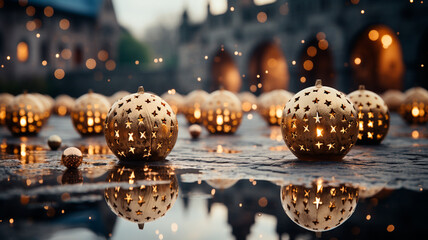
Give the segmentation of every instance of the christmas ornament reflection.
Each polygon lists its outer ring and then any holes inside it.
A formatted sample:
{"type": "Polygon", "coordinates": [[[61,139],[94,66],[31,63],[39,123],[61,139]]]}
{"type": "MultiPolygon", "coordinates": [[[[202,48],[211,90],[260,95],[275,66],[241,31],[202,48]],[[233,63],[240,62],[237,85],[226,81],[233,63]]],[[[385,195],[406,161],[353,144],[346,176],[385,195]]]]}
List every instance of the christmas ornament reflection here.
{"type": "Polygon", "coordinates": [[[355,210],[358,200],[358,189],[344,184],[338,185],[331,185],[318,179],[311,187],[290,185],[281,188],[281,202],[286,213],[291,220],[300,226],[311,231],[320,232],[333,229],[342,224],[352,215],[355,210]]]}
{"type": "Polygon", "coordinates": [[[211,134],[218,133],[234,133],[238,128],[241,122],[242,118],[241,102],[235,94],[229,91],[225,90],[218,90],[211,93],[207,98],[202,107],[202,114],[203,124],[211,134]]]}
{"type": "Polygon", "coordinates": [[[176,116],[172,109],[163,99],[158,96],[144,92],[143,87],[140,87],[136,93],[127,96],[114,103],[108,114],[105,124],[105,137],[108,146],[117,157],[123,161],[137,161],[146,160],[151,161],[162,160],[170,153],[174,146],[177,139],[178,131],[178,125],[176,116]]]}
{"type": "Polygon", "coordinates": [[[357,140],[358,130],[357,114],[354,106],[344,94],[332,88],[323,86],[322,87],[321,80],[317,80],[316,85],[305,89],[296,94],[286,105],[283,114],[282,125],[281,123],[283,139],[292,153],[302,160],[340,160],[346,155],[357,140]]]}
{"type": "Polygon", "coordinates": [[[351,93],[348,96],[351,101],[358,110],[358,128],[359,130],[357,144],[379,144],[385,137],[389,129],[389,120],[390,116],[389,111],[387,106],[381,97],[375,93],[371,91],[365,89],[364,85],[361,85],[358,90],[351,93]]]}
{"type": "Polygon", "coordinates": [[[118,216],[129,221],[137,223],[140,229],[143,229],[144,223],[154,221],[164,216],[169,209],[173,206],[178,196],[178,181],[173,168],[166,166],[146,166],[129,168],[124,166],[117,166],[109,172],[107,181],[110,183],[129,183],[129,188],[121,184],[115,187],[105,189],[104,197],[111,210],[118,216]]]}

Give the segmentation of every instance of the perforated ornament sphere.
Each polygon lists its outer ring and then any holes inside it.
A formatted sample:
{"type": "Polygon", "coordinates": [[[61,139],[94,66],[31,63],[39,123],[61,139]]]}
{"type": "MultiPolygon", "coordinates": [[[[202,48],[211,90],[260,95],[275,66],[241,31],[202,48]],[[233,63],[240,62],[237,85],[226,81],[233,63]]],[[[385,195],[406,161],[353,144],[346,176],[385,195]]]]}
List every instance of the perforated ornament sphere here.
{"type": "Polygon", "coordinates": [[[282,112],[286,104],[293,96],[293,94],[285,90],[278,89],[280,90],[274,90],[270,92],[264,93],[259,96],[258,103],[258,110],[261,115],[266,121],[270,125],[281,125],[282,112]]]}
{"type": "Polygon", "coordinates": [[[0,126],[3,125],[5,125],[6,121],[6,108],[9,103],[13,101],[14,96],[10,94],[6,93],[1,93],[0,96],[0,126]]]}
{"type": "Polygon", "coordinates": [[[357,109],[358,123],[358,128],[359,130],[357,144],[379,144],[385,137],[389,129],[390,114],[387,106],[381,97],[375,93],[366,89],[362,84],[359,89],[349,94],[348,97],[357,109]]]}
{"type": "Polygon", "coordinates": [[[400,107],[400,113],[402,117],[407,123],[412,124],[425,124],[428,120],[428,91],[424,89],[419,87],[414,88],[410,89],[405,92],[405,98],[400,107]]]}
{"type": "Polygon", "coordinates": [[[257,97],[253,94],[250,92],[242,92],[237,95],[240,101],[241,101],[242,111],[245,112],[249,112],[257,109],[257,97]]]}
{"type": "Polygon", "coordinates": [[[102,134],[105,120],[110,107],[109,103],[105,96],[89,91],[90,92],[76,99],[75,104],[71,112],[71,116],[72,122],[75,128],[82,136],[102,134]]]}
{"type": "Polygon", "coordinates": [[[209,94],[206,92],[202,90],[194,90],[187,95],[185,99],[185,103],[183,107],[184,113],[187,120],[189,124],[202,124],[202,114],[201,109],[202,105],[205,101],[209,94]]]}
{"type": "Polygon", "coordinates": [[[177,199],[179,190],[177,178],[172,168],[165,166],[147,166],[131,168],[117,166],[108,173],[108,183],[118,183],[118,187],[106,188],[104,196],[106,201],[111,210],[119,217],[138,224],[139,228],[143,229],[145,223],[157,220],[165,215],[167,211],[171,209],[177,199]],[[139,181],[148,181],[147,185],[137,182],[139,181]],[[131,187],[122,187],[124,183],[128,183],[131,187]]]}
{"type": "Polygon", "coordinates": [[[158,96],[153,94],[145,93],[143,87],[140,87],[136,93],[127,96],[114,103],[107,116],[104,132],[107,144],[113,153],[122,161],[151,161],[162,160],[170,153],[174,146],[177,139],[178,129],[178,125],[176,115],[168,104],[163,99],[158,96]]]}
{"type": "Polygon", "coordinates": [[[322,86],[321,80],[317,80],[315,86],[307,88],[299,92],[287,103],[283,112],[283,117],[281,125],[281,129],[283,138],[290,151],[301,160],[340,160],[346,155],[357,140],[358,130],[357,115],[355,107],[344,94],[330,87],[322,86]]]}
{"type": "Polygon", "coordinates": [[[6,124],[8,128],[13,135],[36,135],[41,129],[43,125],[44,108],[42,104],[38,98],[31,94],[24,93],[17,96],[7,105],[6,110],[6,124]]]}
{"type": "Polygon", "coordinates": [[[60,96],[56,97],[54,107],[54,113],[60,116],[62,116],[69,115],[71,111],[74,106],[75,102],[74,98],[71,97],[67,95],[58,95],[60,96]]]}
{"type": "Polygon", "coordinates": [[[344,184],[329,186],[328,184],[318,181],[317,183],[313,183],[311,187],[301,186],[296,186],[291,184],[281,188],[281,203],[286,213],[291,220],[300,226],[310,231],[321,232],[333,229],[342,224],[352,215],[356,208],[358,200],[358,189],[344,184]]]}
{"type": "Polygon", "coordinates": [[[394,112],[398,112],[400,109],[400,107],[405,98],[404,93],[398,90],[389,90],[387,91],[381,95],[382,98],[388,107],[389,110],[394,112]]]}
{"type": "Polygon", "coordinates": [[[180,94],[176,92],[170,93],[171,90],[161,95],[161,98],[165,100],[170,106],[176,115],[182,112],[183,110],[184,101],[185,101],[184,97],[180,94]]]}
{"type": "Polygon", "coordinates": [[[217,90],[210,94],[205,102],[202,106],[202,114],[203,124],[211,134],[218,133],[234,133],[238,128],[241,122],[242,118],[241,102],[235,94],[229,91],[225,90],[217,90]]]}

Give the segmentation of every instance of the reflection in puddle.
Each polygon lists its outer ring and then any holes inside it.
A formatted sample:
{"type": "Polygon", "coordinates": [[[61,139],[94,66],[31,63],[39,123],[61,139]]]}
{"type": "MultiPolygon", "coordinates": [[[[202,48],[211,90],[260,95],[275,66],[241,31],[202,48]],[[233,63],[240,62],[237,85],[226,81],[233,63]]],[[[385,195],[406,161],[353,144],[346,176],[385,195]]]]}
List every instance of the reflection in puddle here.
{"type": "Polygon", "coordinates": [[[206,180],[206,183],[212,187],[216,189],[223,190],[227,189],[231,187],[236,184],[237,181],[238,183],[238,179],[209,179],[211,180],[206,180]]]}
{"type": "Polygon", "coordinates": [[[281,131],[281,127],[277,126],[271,126],[270,129],[270,133],[269,138],[272,140],[279,141],[277,142],[282,142],[283,140],[282,132],[281,131]]]}
{"type": "Polygon", "coordinates": [[[223,153],[239,153],[242,151],[232,149],[226,148],[221,145],[217,145],[217,148],[214,149],[210,148],[207,150],[208,152],[223,153]]]}
{"type": "Polygon", "coordinates": [[[82,172],[78,169],[68,169],[66,170],[65,170],[62,176],[61,182],[63,183],[61,184],[79,184],[83,183],[83,177],[82,172]]]}
{"type": "Polygon", "coordinates": [[[129,221],[137,223],[140,229],[143,229],[144,223],[154,221],[159,218],[164,216],[169,209],[173,206],[178,196],[178,181],[173,168],[165,166],[148,166],[129,168],[117,166],[109,172],[107,181],[110,183],[128,182],[130,186],[126,188],[119,186],[105,189],[104,197],[111,210],[118,216],[129,221]],[[156,184],[150,186],[142,185],[135,185],[138,180],[152,181],[156,184]]]}
{"type": "Polygon", "coordinates": [[[333,229],[342,224],[352,215],[356,207],[358,200],[358,189],[344,184],[336,186],[330,186],[328,183],[318,179],[311,187],[290,185],[281,188],[281,202],[286,213],[293,222],[306,229],[317,232],[327,231],[333,229]]]}

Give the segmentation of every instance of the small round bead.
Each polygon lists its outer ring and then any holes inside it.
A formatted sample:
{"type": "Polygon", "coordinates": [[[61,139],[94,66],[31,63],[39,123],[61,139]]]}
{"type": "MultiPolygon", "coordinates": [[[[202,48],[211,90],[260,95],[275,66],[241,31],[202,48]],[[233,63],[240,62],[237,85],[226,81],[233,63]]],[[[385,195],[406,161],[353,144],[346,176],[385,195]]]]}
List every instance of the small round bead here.
{"type": "Polygon", "coordinates": [[[48,139],[47,144],[48,142],[48,146],[52,149],[50,150],[56,150],[60,147],[62,143],[62,139],[57,135],[51,135],[48,139]]]}
{"type": "Polygon", "coordinates": [[[78,168],[81,164],[83,160],[83,156],[81,151],[78,149],[74,147],[70,147],[63,151],[61,160],[62,164],[68,168],[78,168]]]}

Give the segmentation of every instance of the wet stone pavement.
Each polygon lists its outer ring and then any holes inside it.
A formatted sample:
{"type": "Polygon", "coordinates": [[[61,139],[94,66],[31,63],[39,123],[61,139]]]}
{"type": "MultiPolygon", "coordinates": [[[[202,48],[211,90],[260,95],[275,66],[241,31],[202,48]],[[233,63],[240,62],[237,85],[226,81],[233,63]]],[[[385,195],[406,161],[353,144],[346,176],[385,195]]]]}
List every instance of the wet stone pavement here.
{"type": "MultiPolygon", "coordinates": [[[[0,239],[20,239],[25,238],[38,239],[113,238],[120,239],[124,236],[134,239],[145,235],[149,239],[219,239],[224,233],[223,239],[257,239],[261,236],[267,239],[306,237],[305,239],[320,237],[328,239],[357,237],[366,238],[384,237],[372,229],[379,229],[383,233],[394,232],[387,221],[389,217],[382,217],[377,226],[372,219],[371,224],[358,225],[362,218],[367,223],[374,214],[369,212],[382,200],[391,202],[381,206],[378,211],[385,213],[392,210],[386,206],[399,205],[394,216],[398,218],[407,213],[407,220],[402,219],[395,224],[395,237],[409,236],[423,230],[421,216],[403,207],[419,203],[426,199],[428,186],[428,126],[408,126],[397,114],[392,114],[390,131],[380,146],[355,146],[343,160],[338,162],[301,162],[288,150],[283,141],[279,127],[269,127],[255,112],[250,117],[246,116],[235,135],[209,135],[204,129],[198,141],[191,139],[183,116],[179,116],[179,133],[177,143],[165,162],[147,164],[153,168],[171,168],[178,180],[178,191],[177,207],[170,205],[162,219],[147,223],[143,231],[133,233],[130,229],[137,231],[137,225],[115,216],[107,205],[107,189],[124,185],[105,180],[115,171],[123,167],[107,147],[103,136],[83,138],[73,129],[70,118],[53,116],[38,137],[12,137],[5,127],[0,128],[1,153],[0,162],[0,239]],[[345,184],[360,189],[360,211],[356,210],[349,221],[334,230],[319,234],[308,231],[292,222],[285,213],[280,198],[281,186],[293,185],[310,186],[315,180],[320,179],[337,184],[345,184]],[[84,160],[78,171],[68,171],[60,162],[62,151],[69,146],[79,147],[84,154],[84,160]],[[59,135],[64,141],[59,151],[50,151],[46,143],[48,137],[54,134],[59,135]],[[180,215],[182,210],[199,206],[212,215],[193,217],[180,215]],[[76,231],[67,238],[67,230],[87,228],[92,234],[76,231]],[[224,220],[214,223],[210,220],[220,218],[216,214],[225,213],[224,220]],[[191,227],[196,222],[205,222],[199,230],[191,227]],[[274,215],[275,221],[263,218],[274,215]],[[400,224],[410,224],[405,228],[396,226],[400,224]],[[172,223],[163,223],[172,219],[176,220],[172,223]],[[406,200],[403,196],[412,196],[406,200]]],[[[138,184],[149,186],[156,185],[151,181],[139,179],[138,184]]],[[[428,214],[427,206],[418,210],[428,214]]]]}

